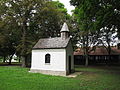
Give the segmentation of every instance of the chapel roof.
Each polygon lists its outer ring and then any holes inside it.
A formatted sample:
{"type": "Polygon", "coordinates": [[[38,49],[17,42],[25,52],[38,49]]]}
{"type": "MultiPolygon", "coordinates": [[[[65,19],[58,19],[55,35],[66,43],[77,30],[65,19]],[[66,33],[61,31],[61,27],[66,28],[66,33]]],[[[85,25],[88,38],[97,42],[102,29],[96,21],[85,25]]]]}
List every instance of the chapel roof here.
{"type": "Polygon", "coordinates": [[[34,49],[49,49],[62,48],[66,48],[70,40],[70,38],[68,38],[64,40],[60,37],[56,37],[54,38],[50,38],[40,39],[33,48],[34,49]]]}

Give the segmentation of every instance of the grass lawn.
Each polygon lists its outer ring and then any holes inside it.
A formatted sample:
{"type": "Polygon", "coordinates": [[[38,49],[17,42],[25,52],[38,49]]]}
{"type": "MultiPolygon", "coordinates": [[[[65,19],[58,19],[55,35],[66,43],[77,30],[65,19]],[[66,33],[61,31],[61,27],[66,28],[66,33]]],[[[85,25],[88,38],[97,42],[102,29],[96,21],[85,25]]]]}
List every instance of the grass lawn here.
{"type": "Polygon", "coordinates": [[[82,74],[77,76],[76,78],[72,78],[56,76],[45,75],[36,73],[36,74],[27,72],[30,70],[27,68],[16,67],[4,66],[0,66],[0,90],[120,90],[120,67],[87,67],[89,68],[83,67],[76,67],[76,71],[79,72],[80,72],[81,70],[82,74]]]}

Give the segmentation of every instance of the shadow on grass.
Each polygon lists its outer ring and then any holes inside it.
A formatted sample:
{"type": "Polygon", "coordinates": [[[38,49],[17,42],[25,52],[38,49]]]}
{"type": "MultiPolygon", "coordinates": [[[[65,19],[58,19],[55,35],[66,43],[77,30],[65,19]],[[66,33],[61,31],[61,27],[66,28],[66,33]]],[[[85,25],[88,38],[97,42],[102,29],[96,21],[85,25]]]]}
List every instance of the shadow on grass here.
{"type": "Polygon", "coordinates": [[[105,73],[118,74],[120,75],[120,66],[87,66],[89,67],[81,66],[77,66],[79,65],[75,66],[75,72],[82,72],[87,73],[85,72],[89,73],[88,72],[101,73],[102,72],[103,73],[104,72],[105,73]]]}

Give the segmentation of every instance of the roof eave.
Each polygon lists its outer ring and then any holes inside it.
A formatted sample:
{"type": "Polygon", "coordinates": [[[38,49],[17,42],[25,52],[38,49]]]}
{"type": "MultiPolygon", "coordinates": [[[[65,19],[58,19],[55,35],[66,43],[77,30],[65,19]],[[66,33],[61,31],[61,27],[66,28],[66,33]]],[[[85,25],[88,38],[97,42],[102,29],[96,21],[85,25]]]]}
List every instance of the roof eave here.
{"type": "Polygon", "coordinates": [[[59,48],[34,48],[31,50],[35,50],[46,49],[66,49],[66,47],[61,47],[59,48]]]}

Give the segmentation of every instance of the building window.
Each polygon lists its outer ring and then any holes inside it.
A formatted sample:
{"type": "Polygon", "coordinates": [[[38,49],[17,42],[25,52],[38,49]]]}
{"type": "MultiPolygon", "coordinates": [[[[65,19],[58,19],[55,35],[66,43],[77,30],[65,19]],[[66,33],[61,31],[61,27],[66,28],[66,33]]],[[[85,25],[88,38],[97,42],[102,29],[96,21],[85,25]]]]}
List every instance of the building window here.
{"type": "Polygon", "coordinates": [[[45,63],[50,63],[50,54],[46,54],[45,57],[45,63]]]}

